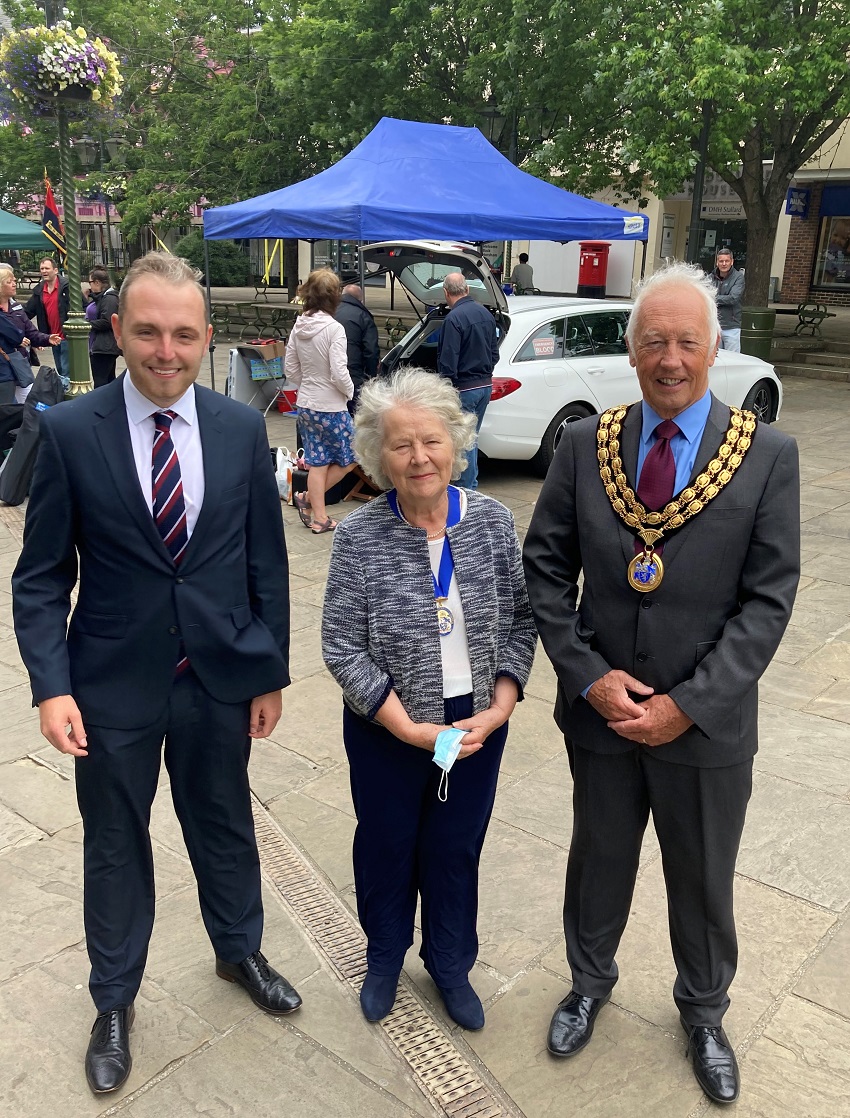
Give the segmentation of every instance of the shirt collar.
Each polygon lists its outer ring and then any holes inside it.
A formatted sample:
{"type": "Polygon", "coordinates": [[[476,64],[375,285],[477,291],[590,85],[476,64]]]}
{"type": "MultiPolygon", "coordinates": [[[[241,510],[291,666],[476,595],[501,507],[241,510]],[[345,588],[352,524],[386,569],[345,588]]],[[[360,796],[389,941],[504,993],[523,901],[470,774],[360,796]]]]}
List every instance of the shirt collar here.
{"type": "MultiPolygon", "coordinates": [[[[701,438],[707,421],[711,406],[711,392],[707,389],[704,396],[676,416],[674,420],[682,435],[688,442],[693,443],[701,438]]],[[[662,419],[644,399],[642,405],[642,420],[641,441],[648,446],[652,439],[653,432],[662,419]]]]}
{"type": "MultiPolygon", "coordinates": [[[[137,425],[165,409],[153,403],[138,390],[127,371],[123,378],[123,385],[125,404],[130,421],[137,425]]],[[[190,425],[194,424],[196,413],[194,383],[177,401],[169,405],[168,409],[174,412],[190,425]]]]}

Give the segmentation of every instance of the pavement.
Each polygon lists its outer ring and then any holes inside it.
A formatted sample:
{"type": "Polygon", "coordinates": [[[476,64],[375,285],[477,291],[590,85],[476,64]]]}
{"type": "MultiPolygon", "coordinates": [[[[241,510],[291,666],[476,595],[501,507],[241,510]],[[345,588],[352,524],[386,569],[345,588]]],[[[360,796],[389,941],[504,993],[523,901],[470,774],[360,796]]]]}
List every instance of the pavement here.
{"type": "MultiPolygon", "coordinates": [[[[588,1049],[560,1062],[546,1054],[545,1037],[553,1007],[570,987],[561,928],[563,881],[571,824],[570,778],[562,740],[552,719],[555,676],[542,650],[514,718],[481,867],[479,959],[471,979],[486,1003],[487,1027],[475,1035],[451,1026],[413,948],[408,956],[397,1010],[380,1026],[365,1023],[356,996],[363,969],[363,940],[355,919],[351,851],[354,822],[341,737],[341,694],[321,663],[319,621],[332,536],[314,537],[283,507],[291,562],[294,682],[284,695],[284,716],[272,739],[254,746],[251,776],[266,892],[266,953],[305,998],[299,1013],[275,1020],[258,1011],[239,989],[216,978],[190,869],[163,776],[152,819],[158,890],[158,914],[132,1036],[135,1064],[124,1092],[98,1099],[87,1088],[81,1067],[92,1021],[82,924],[81,833],[69,761],[41,740],[12,629],[9,585],[0,590],[0,890],[5,918],[0,955],[0,1111],[3,1118],[243,1116],[254,1118],[394,1118],[435,1115],[544,1118],[694,1118],[712,1111],[693,1079],[671,994],[673,979],[659,850],[648,833],[630,920],[618,958],[621,976],[588,1049]]],[[[850,1115],[850,430],[850,384],[788,379],[780,426],[798,439],[802,457],[803,573],[793,620],[761,687],[761,745],[735,886],[741,961],[725,1025],[740,1059],[743,1087],[736,1118],[839,1118],[850,1115]]],[[[481,488],[512,508],[520,534],[527,528],[541,483],[524,464],[484,462],[481,488]]],[[[23,509],[1,509],[0,570],[7,579],[19,553],[23,509]]],[[[268,418],[270,444],[294,446],[293,420],[274,414],[268,418]]]]}

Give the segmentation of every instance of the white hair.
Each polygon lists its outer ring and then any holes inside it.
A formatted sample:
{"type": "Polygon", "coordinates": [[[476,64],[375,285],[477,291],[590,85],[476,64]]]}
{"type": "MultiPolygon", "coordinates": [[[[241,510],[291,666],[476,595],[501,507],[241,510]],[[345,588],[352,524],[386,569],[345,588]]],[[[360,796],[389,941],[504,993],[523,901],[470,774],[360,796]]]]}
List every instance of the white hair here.
{"type": "Polygon", "coordinates": [[[476,434],[476,417],[462,410],[458,393],[449,380],[423,368],[403,367],[387,378],[376,377],[366,382],[362,388],[355,417],[353,447],[358,463],[381,489],[391,489],[393,484],[383,469],[384,418],[393,408],[404,407],[428,412],[440,420],[448,433],[454,449],[452,477],[459,477],[466,465],[465,452],[474,445],[476,434]]]}
{"type": "Polygon", "coordinates": [[[643,303],[648,296],[667,292],[673,302],[677,291],[688,290],[695,291],[704,300],[710,344],[714,342],[720,332],[715,289],[712,279],[699,266],[676,261],[654,273],[641,283],[638,288],[626,331],[626,337],[631,343],[637,332],[643,303]]]}

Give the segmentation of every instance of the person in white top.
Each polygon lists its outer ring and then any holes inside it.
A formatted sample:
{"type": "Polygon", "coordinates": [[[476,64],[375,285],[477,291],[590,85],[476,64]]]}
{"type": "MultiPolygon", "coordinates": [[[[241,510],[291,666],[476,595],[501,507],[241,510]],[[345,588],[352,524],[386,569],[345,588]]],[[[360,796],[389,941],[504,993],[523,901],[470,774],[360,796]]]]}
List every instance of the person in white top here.
{"type": "Polygon", "coordinates": [[[304,308],[288,338],[285,365],[286,377],[298,386],[297,404],[299,433],[303,442],[305,459],[309,467],[307,494],[295,494],[294,500],[303,524],[317,534],[333,531],[338,524],[327,515],[324,494],[356,465],[351,443],[354,428],[346,403],[354,396],[354,386],[347,366],[347,342],[344,327],[333,319],[341,297],[340,281],[330,269],[319,269],[312,272],[298,290],[304,308]]]}

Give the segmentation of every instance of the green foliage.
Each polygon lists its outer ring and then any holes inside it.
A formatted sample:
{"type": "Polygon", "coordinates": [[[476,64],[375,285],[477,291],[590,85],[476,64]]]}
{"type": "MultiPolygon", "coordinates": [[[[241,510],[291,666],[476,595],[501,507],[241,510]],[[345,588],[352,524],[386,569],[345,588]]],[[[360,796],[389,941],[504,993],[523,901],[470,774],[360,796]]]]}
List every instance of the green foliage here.
{"type": "MultiPolygon", "coordinates": [[[[215,286],[244,286],[250,283],[251,279],[250,259],[231,241],[209,241],[208,245],[209,261],[209,283],[215,286]]],[[[196,230],[176,242],[174,254],[185,258],[196,268],[205,271],[204,241],[200,230],[196,230]]]]}

